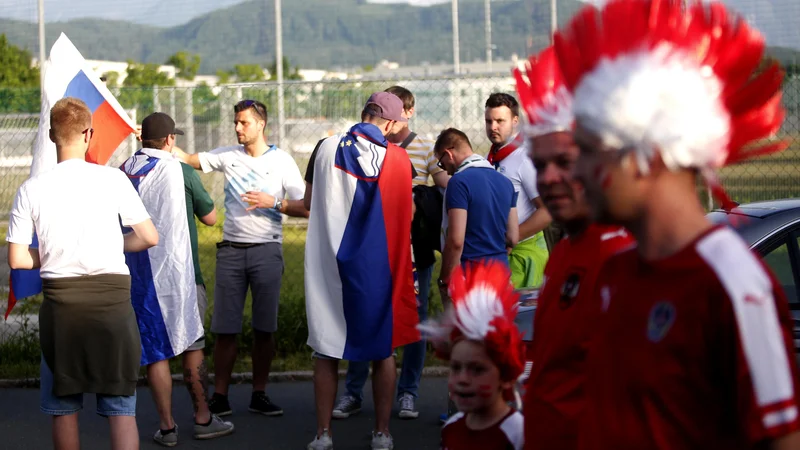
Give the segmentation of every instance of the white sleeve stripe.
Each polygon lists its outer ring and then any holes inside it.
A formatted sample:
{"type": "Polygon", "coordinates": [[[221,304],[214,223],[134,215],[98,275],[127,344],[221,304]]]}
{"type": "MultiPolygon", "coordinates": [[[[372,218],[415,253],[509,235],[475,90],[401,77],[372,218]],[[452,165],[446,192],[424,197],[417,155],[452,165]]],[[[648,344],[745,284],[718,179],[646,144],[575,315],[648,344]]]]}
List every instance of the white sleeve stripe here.
{"type": "Polygon", "coordinates": [[[524,445],[524,419],[522,414],[518,411],[516,411],[503,421],[500,428],[513,446],[515,450],[522,450],[524,445]]]}
{"type": "MultiPolygon", "coordinates": [[[[779,322],[771,280],[759,262],[742,240],[730,228],[723,228],[708,235],[697,244],[697,251],[715,273],[725,289],[733,307],[741,346],[752,380],[755,397],[759,408],[794,399],[793,377],[782,331],[779,322]]],[[[764,418],[765,425],[771,415],[767,413],[764,418]]]]}
{"type": "Polygon", "coordinates": [[[798,416],[798,410],[796,406],[793,405],[780,410],[768,413],[763,416],[763,423],[765,428],[771,428],[793,422],[798,416]]]}

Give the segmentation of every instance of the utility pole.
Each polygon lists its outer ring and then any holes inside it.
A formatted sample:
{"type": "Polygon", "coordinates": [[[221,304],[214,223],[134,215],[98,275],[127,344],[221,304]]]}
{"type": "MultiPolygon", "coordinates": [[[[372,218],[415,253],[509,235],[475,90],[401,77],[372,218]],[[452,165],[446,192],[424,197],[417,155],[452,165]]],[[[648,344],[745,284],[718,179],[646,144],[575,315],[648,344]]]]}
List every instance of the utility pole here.
{"type": "Polygon", "coordinates": [[[44,92],[44,65],[46,58],[45,26],[44,7],[44,0],[38,0],[38,21],[39,57],[40,79],[41,95],[43,100],[44,92]]]}
{"type": "Polygon", "coordinates": [[[486,46],[486,55],[488,70],[492,72],[492,49],[491,26],[491,8],[490,4],[491,0],[485,0],[485,24],[486,46]]]}
{"type": "Polygon", "coordinates": [[[281,0],[274,0],[275,12],[276,40],[276,66],[278,86],[278,147],[283,148],[284,144],[285,109],[284,108],[284,86],[283,73],[282,28],[281,0]]]}
{"type": "Polygon", "coordinates": [[[558,27],[557,16],[557,0],[550,0],[551,18],[551,44],[553,44],[553,37],[556,32],[558,27]]]}
{"type": "Polygon", "coordinates": [[[453,49],[454,71],[455,74],[460,74],[460,63],[459,36],[458,25],[459,21],[458,16],[458,0],[451,0],[452,10],[453,32],[453,49]]]}

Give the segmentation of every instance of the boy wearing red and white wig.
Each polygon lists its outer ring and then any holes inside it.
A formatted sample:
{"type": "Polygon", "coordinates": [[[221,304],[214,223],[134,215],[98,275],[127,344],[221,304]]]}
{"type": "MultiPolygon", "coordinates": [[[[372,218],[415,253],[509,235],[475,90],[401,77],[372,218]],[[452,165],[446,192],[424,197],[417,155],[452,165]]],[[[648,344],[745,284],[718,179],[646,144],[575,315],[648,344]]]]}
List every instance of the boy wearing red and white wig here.
{"type": "Polygon", "coordinates": [[[514,385],[524,370],[521,334],[514,322],[519,299],[511,284],[509,268],[498,262],[484,262],[457,266],[450,279],[449,289],[452,305],[440,321],[430,321],[418,327],[429,335],[439,356],[450,363],[448,386],[451,397],[460,412],[453,415],[442,428],[441,450],[521,450],[523,446],[523,415],[507,404],[515,397],[514,385]]]}
{"type": "Polygon", "coordinates": [[[706,449],[799,448],[798,368],[793,355],[792,324],[785,295],[769,270],[732,229],[711,225],[696,194],[696,178],[702,177],[725,208],[732,204],[714,174],[719,167],[785,149],[785,143],[751,145],[776,133],[784,119],[781,97],[782,72],[776,64],[756,73],[764,52],[764,37],[716,1],[706,5],[694,0],[684,7],[681,0],[611,0],[601,10],[591,6],[581,10],[554,42],[566,83],[574,96],[575,138],[581,150],[577,171],[586,187],[595,219],[626,226],[636,238],[638,248],[613,256],[602,269],[597,300],[605,312],[602,329],[593,340],[588,359],[587,404],[580,439],[582,449],[706,449]]]}

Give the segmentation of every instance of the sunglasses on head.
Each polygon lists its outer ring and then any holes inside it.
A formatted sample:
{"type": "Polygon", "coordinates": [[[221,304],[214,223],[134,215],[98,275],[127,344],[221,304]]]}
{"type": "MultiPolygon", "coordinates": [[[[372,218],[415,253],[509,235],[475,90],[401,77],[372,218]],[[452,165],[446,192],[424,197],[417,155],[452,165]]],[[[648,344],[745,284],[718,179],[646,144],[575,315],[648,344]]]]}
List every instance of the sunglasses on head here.
{"type": "Polygon", "coordinates": [[[254,100],[242,100],[234,105],[234,112],[237,113],[245,110],[249,108],[253,108],[262,120],[266,120],[266,108],[264,104],[258,101],[254,100]]]}

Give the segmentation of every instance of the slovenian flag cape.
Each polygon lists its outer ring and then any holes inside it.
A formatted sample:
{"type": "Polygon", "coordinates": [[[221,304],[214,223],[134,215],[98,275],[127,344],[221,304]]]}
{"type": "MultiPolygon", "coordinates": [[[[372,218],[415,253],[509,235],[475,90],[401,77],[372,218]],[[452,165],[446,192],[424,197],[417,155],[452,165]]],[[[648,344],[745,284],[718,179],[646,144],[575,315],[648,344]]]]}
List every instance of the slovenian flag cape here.
{"type": "Polygon", "coordinates": [[[125,172],[138,192],[159,234],[159,244],[144,251],[124,254],[131,274],[131,299],[140,331],[142,350],[141,364],[145,365],[171,358],[182,353],[193,343],[203,335],[203,323],[198,309],[194,270],[188,226],[184,184],[181,163],[168,152],[151,149],[142,149],[124,162],[120,168],[125,172]]]}
{"type": "Polygon", "coordinates": [[[308,345],[317,352],[326,356],[355,361],[384,360],[392,354],[393,349],[419,340],[417,307],[412,270],[410,236],[412,215],[411,164],[406,152],[402,148],[387,142],[375,125],[362,123],[354,126],[346,133],[327,138],[320,146],[315,160],[312,199],[305,254],[305,289],[309,334],[308,345]]]}
{"type": "MultiPolygon", "coordinates": [[[[44,81],[38,131],[33,150],[30,177],[54,168],[57,163],[55,144],[49,139],[50,120],[50,109],[59,100],[65,97],[73,97],[83,100],[92,112],[92,121],[94,131],[86,157],[87,162],[105,165],[119,146],[135,129],[135,125],[119,103],[66,35],[62,33],[51,48],[48,60],[42,66],[44,81]]],[[[43,291],[39,270],[11,270],[8,304],[5,316],[7,319],[17,300],[35,295],[43,291]]],[[[38,247],[38,237],[34,236],[32,247],[38,247]]]]}

